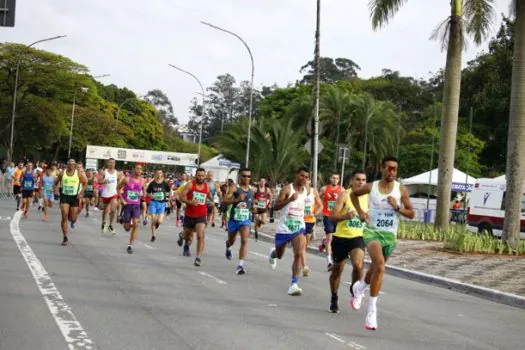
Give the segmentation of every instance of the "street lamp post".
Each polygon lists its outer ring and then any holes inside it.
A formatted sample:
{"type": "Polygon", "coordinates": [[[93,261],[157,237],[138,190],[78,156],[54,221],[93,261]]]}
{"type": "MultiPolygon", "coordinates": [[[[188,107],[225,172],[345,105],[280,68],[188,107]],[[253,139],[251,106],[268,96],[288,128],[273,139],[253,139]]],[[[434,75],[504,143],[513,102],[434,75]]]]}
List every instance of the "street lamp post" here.
{"type": "Polygon", "coordinates": [[[201,118],[199,135],[198,152],[198,165],[200,165],[201,157],[200,158],[201,152],[202,135],[203,127],[203,123],[206,110],[206,105],[204,89],[202,84],[200,80],[193,74],[187,71],[172,64],[168,64],[169,66],[178,70],[190,76],[196,80],[199,85],[201,89],[202,99],[202,114],[201,118]]]}
{"type": "MultiPolygon", "coordinates": [[[[16,68],[15,77],[15,81],[13,94],[12,115],[11,127],[10,144],[8,155],[8,162],[11,162],[14,148],[14,126],[16,114],[17,92],[18,85],[19,71],[21,63],[22,58],[21,56],[22,52],[20,52],[19,57],[16,68]]],[[[62,35],[54,37],[42,39],[34,42],[27,46],[25,49],[28,49],[35,45],[43,42],[50,41],[66,37],[66,35],[62,35]]]]}
{"type": "Polygon", "coordinates": [[[252,53],[248,45],[239,35],[228,30],[224,29],[203,21],[201,21],[202,24],[234,36],[242,42],[246,48],[249,54],[251,61],[251,70],[250,91],[249,114],[249,120],[247,141],[247,145],[245,162],[245,166],[249,167],[250,148],[251,136],[252,113],[253,103],[253,91],[254,69],[254,61],[252,53]]]}
{"type": "Polygon", "coordinates": [[[372,116],[373,118],[374,114],[375,113],[372,113],[368,115],[368,116],[365,123],[365,131],[364,150],[364,154],[362,166],[363,171],[365,171],[366,162],[367,154],[367,150],[368,132],[368,123],[372,116]]]}
{"type": "Polygon", "coordinates": [[[82,88],[76,88],[74,93],[74,97],[73,101],[70,128],[69,142],[68,153],[68,160],[71,156],[72,140],[73,133],[74,119],[74,117],[76,104],[76,100],[77,92],[80,89],[82,90],[82,92],[86,93],[88,92],[88,88],[82,87],[82,88]]]}

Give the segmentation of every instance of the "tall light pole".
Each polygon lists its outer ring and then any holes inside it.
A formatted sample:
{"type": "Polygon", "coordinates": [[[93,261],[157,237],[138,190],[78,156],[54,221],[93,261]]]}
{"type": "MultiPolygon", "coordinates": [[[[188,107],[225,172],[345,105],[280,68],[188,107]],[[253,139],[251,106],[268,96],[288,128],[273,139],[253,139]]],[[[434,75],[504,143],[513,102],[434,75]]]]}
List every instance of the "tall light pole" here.
{"type": "MultiPolygon", "coordinates": [[[[10,145],[8,155],[8,162],[11,162],[14,148],[14,127],[16,114],[17,92],[18,85],[19,71],[22,59],[22,52],[20,52],[16,68],[15,77],[15,81],[13,94],[12,113],[11,130],[10,141],[10,145]]],[[[32,43],[25,48],[26,50],[37,44],[48,41],[50,41],[66,37],[66,35],[60,35],[62,36],[57,36],[43,39],[36,41],[32,43]]]]}
{"type": "Polygon", "coordinates": [[[72,139],[73,134],[74,118],[76,104],[76,100],[77,92],[80,88],[84,94],[88,92],[88,88],[82,87],[80,87],[75,89],[73,102],[72,107],[71,121],[70,130],[69,140],[68,155],[68,159],[69,159],[71,155],[72,139]]]}
{"type": "Polygon", "coordinates": [[[202,140],[203,123],[206,110],[206,105],[204,89],[202,84],[200,80],[193,74],[187,71],[172,64],[168,64],[169,66],[178,70],[190,76],[196,80],[199,85],[201,89],[202,99],[202,114],[201,118],[199,135],[198,152],[198,165],[200,165],[201,146],[202,140]]]}
{"type": "Polygon", "coordinates": [[[252,53],[248,45],[239,35],[228,30],[224,29],[203,21],[201,21],[202,24],[234,36],[242,42],[246,48],[249,54],[251,61],[251,70],[250,91],[249,114],[248,136],[247,139],[247,147],[246,152],[245,167],[249,167],[250,146],[251,138],[252,111],[253,105],[253,91],[254,69],[254,61],[252,53]]]}
{"type": "Polygon", "coordinates": [[[320,25],[321,1],[317,0],[316,19],[315,44],[314,55],[314,70],[313,93],[313,107],[312,130],[311,154],[312,158],[312,186],[317,189],[318,181],[318,166],[319,128],[320,80],[321,59],[320,58],[320,25]]]}
{"type": "Polygon", "coordinates": [[[368,115],[368,116],[365,123],[365,131],[364,150],[364,154],[362,166],[363,171],[367,171],[365,169],[366,164],[367,152],[368,130],[368,123],[372,116],[373,118],[374,114],[375,113],[372,113],[368,115]]]}

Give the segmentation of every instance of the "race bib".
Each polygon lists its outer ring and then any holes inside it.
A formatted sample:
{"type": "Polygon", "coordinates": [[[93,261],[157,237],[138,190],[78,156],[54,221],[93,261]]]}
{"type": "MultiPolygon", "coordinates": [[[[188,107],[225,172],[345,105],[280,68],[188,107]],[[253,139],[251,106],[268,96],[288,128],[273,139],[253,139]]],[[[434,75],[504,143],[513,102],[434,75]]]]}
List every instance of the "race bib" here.
{"type": "Polygon", "coordinates": [[[336,201],[328,201],[328,210],[332,211],[335,207],[336,201]]]}
{"type": "Polygon", "coordinates": [[[304,213],[304,215],[312,215],[312,206],[310,202],[305,202],[304,213]]]}
{"type": "Polygon", "coordinates": [[[93,189],[93,185],[87,185],[86,191],[89,192],[93,192],[94,188],[93,189]]]}
{"type": "Polygon", "coordinates": [[[164,201],[165,197],[165,196],[164,192],[154,192],[153,195],[153,199],[156,201],[164,201]]]}
{"type": "Polygon", "coordinates": [[[299,231],[301,228],[302,224],[302,220],[299,218],[293,217],[289,217],[288,215],[285,220],[285,224],[289,231],[294,232],[294,233],[299,231]]]}
{"type": "Polygon", "coordinates": [[[23,187],[26,188],[31,188],[33,186],[33,182],[31,181],[24,181],[23,187]]]}
{"type": "Polygon", "coordinates": [[[250,219],[250,214],[249,209],[245,208],[235,208],[234,211],[234,220],[237,221],[246,221],[250,219]]]}
{"type": "Polygon", "coordinates": [[[258,200],[257,203],[257,208],[260,209],[266,209],[266,200],[258,200]]]}
{"type": "Polygon", "coordinates": [[[180,216],[183,217],[185,216],[185,210],[186,206],[182,206],[180,212],[180,216]]]}
{"type": "Polygon", "coordinates": [[[207,195],[203,193],[199,192],[193,192],[193,200],[199,205],[204,205],[206,202],[207,195]]]}
{"type": "Polygon", "coordinates": [[[43,188],[44,191],[47,192],[52,192],[53,190],[53,186],[51,185],[44,185],[43,188]]]}
{"type": "Polygon", "coordinates": [[[382,231],[387,231],[392,233],[397,234],[398,224],[399,220],[396,214],[393,210],[388,210],[374,209],[372,213],[372,223],[375,228],[382,231]]]}
{"type": "Polygon", "coordinates": [[[136,191],[129,191],[128,189],[127,195],[127,199],[133,201],[137,201],[140,197],[140,193],[136,191]]]}
{"type": "Polygon", "coordinates": [[[363,224],[359,217],[360,216],[355,216],[352,219],[348,220],[347,220],[346,224],[347,228],[354,229],[361,229],[363,228],[363,224]]]}
{"type": "Polygon", "coordinates": [[[73,186],[67,185],[63,187],[63,194],[68,195],[75,195],[75,187],[73,186]]]}

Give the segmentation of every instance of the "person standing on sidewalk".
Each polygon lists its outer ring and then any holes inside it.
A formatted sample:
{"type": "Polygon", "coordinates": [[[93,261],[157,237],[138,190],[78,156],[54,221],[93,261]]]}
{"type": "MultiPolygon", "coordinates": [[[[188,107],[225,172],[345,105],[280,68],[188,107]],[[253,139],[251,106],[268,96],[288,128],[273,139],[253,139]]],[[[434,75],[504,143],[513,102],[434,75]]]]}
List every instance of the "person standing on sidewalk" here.
{"type": "Polygon", "coordinates": [[[396,181],[399,162],[394,156],[386,156],[381,163],[382,178],[353,191],[350,195],[352,202],[361,220],[369,225],[363,231],[364,241],[371,259],[371,263],[364,280],[354,283],[352,287],[352,294],[356,297],[361,297],[369,284],[370,286],[370,296],[367,315],[365,322],[365,329],[372,330],[377,330],[377,300],[381,288],[386,262],[393,252],[397,244],[397,234],[399,223],[399,214],[412,220],[415,215],[406,187],[396,181]],[[362,207],[359,197],[369,195],[369,213],[362,207]]]}

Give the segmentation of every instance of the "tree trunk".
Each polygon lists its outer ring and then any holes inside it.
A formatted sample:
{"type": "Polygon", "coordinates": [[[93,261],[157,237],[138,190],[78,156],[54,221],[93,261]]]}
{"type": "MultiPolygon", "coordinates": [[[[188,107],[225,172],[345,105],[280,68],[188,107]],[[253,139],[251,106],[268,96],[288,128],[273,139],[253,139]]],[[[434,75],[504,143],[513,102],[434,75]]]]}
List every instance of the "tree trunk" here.
{"type": "Polygon", "coordinates": [[[521,202],[524,190],[525,172],[525,0],[518,0],[516,15],[514,42],[514,49],[511,94],[509,125],[507,151],[506,176],[506,182],[505,217],[503,231],[503,240],[506,240],[513,248],[518,245],[520,238],[520,230],[521,202]]]}
{"type": "Polygon", "coordinates": [[[446,63],[443,99],[443,106],[441,120],[441,126],[440,149],[438,167],[439,169],[437,195],[437,209],[435,223],[435,228],[444,229],[448,228],[449,224],[451,189],[455,155],[461,80],[462,36],[461,31],[462,25],[460,16],[462,12],[458,4],[461,0],[454,0],[452,7],[452,14],[450,19],[449,38],[446,63]]]}

